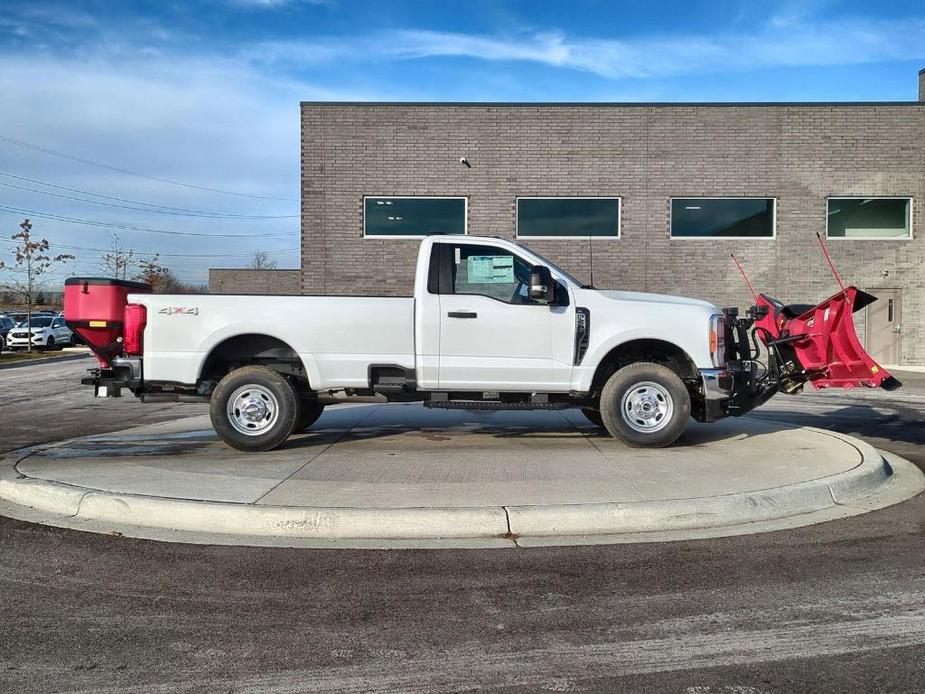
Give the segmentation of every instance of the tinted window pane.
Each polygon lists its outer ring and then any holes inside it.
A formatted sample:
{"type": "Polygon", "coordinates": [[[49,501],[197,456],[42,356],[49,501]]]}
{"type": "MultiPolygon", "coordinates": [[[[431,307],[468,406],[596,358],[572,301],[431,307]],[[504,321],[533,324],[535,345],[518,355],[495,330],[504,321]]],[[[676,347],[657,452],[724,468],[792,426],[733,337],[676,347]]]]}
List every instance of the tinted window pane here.
{"type": "Polygon", "coordinates": [[[464,198],[415,198],[369,197],[365,199],[365,236],[423,236],[437,234],[464,234],[466,222],[466,202],[464,198]]]}
{"type": "Polygon", "coordinates": [[[911,206],[909,199],[877,199],[833,198],[828,200],[828,236],[836,238],[902,238],[911,236],[910,214],[911,206]]]}
{"type": "Polygon", "coordinates": [[[522,198],[517,200],[517,236],[598,236],[619,237],[619,200],[615,198],[600,199],[582,198],[522,198]]]}
{"type": "Polygon", "coordinates": [[[773,237],[774,229],[774,200],[769,198],[765,199],[684,199],[676,198],[671,201],[671,236],[683,238],[712,237],[773,237]]]}

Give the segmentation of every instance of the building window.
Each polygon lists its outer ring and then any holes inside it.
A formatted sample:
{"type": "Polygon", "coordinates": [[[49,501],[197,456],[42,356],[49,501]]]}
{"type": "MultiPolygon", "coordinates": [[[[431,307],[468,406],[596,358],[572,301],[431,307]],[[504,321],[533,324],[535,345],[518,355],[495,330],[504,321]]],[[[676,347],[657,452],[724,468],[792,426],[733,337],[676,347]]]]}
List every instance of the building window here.
{"type": "Polygon", "coordinates": [[[532,237],[551,238],[598,237],[620,238],[620,198],[584,197],[521,197],[516,199],[516,234],[517,238],[532,237]]]}
{"type": "Polygon", "coordinates": [[[391,237],[421,237],[438,234],[466,234],[467,198],[463,197],[387,196],[366,196],[364,200],[364,237],[386,238],[391,237]]]}
{"type": "Polygon", "coordinates": [[[670,238],[773,238],[775,234],[775,220],[776,202],[774,198],[671,198],[670,238]]]}
{"type": "Polygon", "coordinates": [[[827,238],[879,239],[897,239],[912,238],[912,198],[874,198],[853,197],[849,198],[829,198],[827,202],[827,238]]]}

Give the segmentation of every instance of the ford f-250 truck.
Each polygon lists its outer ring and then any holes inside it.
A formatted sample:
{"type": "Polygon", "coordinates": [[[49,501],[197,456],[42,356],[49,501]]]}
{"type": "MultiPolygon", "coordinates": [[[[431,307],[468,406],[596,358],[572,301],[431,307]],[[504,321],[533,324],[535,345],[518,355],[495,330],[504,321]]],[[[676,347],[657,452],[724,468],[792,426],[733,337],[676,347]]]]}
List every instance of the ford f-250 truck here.
{"type": "Polygon", "coordinates": [[[97,396],[118,397],[125,388],[147,401],[190,400],[209,402],[212,423],[219,436],[230,445],[244,451],[269,451],[316,421],[327,403],[356,396],[381,396],[390,401],[423,401],[425,406],[484,410],[580,408],[590,421],[633,446],[668,446],[681,435],[690,417],[705,422],[749,411],[781,389],[794,393],[808,380],[820,385],[899,385],[864,353],[855,336],[850,314],[863,299],[853,286],[817,307],[785,307],[762,294],[745,318],[700,300],[644,293],[599,290],[585,285],[526,247],[495,237],[433,236],[420,243],[413,297],[155,295],[147,285],[99,278],[70,278],[65,287],[65,319],[95,351],[101,365],[82,381],[94,387],[97,396]],[[798,335],[787,329],[815,322],[829,331],[825,344],[813,346],[816,331],[798,335]]]}

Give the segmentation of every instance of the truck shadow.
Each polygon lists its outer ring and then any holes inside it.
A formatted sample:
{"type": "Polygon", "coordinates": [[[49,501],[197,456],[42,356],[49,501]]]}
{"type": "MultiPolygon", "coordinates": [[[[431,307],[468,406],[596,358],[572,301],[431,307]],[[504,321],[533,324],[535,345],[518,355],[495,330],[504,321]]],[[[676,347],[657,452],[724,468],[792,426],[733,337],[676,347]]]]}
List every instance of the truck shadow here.
{"type": "MultiPolygon", "coordinates": [[[[400,446],[403,440],[416,446],[425,441],[465,446],[468,438],[475,445],[476,439],[488,437],[502,441],[533,443],[537,446],[563,444],[573,441],[586,441],[594,445],[630,447],[615,439],[604,429],[589,422],[577,411],[511,411],[485,412],[461,410],[429,410],[418,405],[396,406],[371,406],[383,411],[358,414],[356,408],[328,409],[312,428],[302,434],[294,435],[279,450],[291,450],[318,446],[332,441],[340,445],[381,440],[400,446]]],[[[762,436],[784,429],[800,428],[793,424],[728,419],[714,424],[700,424],[691,419],[685,431],[671,448],[703,447],[725,441],[762,436]]]]}
{"type": "Polygon", "coordinates": [[[795,426],[809,426],[864,438],[869,437],[900,443],[914,445],[925,445],[925,413],[921,408],[899,403],[868,405],[858,403],[833,407],[830,411],[820,412],[764,410],[756,410],[748,414],[746,419],[779,422],[795,426]]]}

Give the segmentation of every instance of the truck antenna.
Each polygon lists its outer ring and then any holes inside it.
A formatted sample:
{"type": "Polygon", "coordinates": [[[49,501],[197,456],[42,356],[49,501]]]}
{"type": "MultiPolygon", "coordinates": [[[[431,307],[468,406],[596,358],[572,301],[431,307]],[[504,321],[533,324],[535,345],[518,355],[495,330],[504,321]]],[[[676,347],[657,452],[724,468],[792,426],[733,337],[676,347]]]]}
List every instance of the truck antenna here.
{"type": "Polygon", "coordinates": [[[758,299],[757,295],[747,275],[742,266],[736,257],[734,253],[730,253],[732,259],[743,278],[746,284],[756,303],[758,299]]]}
{"type": "Polygon", "coordinates": [[[822,250],[824,256],[841,290],[842,293],[846,290],[842,280],[837,271],[831,258],[826,245],[821,236],[817,231],[816,236],[822,250]]]}

